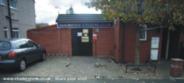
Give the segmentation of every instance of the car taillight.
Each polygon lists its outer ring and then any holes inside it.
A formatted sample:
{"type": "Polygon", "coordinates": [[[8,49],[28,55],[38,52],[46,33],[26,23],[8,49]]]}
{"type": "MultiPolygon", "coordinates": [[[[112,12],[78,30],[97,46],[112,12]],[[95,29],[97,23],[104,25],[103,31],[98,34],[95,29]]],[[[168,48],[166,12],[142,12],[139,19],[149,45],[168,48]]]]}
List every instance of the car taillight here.
{"type": "Polygon", "coordinates": [[[8,55],[9,58],[15,58],[16,56],[16,52],[12,51],[10,51],[8,55]]]}

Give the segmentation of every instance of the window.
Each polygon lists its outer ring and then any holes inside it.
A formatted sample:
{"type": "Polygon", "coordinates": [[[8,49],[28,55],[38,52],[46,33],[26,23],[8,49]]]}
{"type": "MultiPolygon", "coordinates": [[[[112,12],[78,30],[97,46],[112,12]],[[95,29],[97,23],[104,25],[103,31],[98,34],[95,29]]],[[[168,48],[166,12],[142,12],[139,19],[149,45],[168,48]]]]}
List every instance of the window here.
{"type": "Polygon", "coordinates": [[[140,28],[139,31],[139,40],[142,41],[146,41],[147,39],[147,34],[146,25],[141,26],[138,28],[140,28]]]}
{"type": "Polygon", "coordinates": [[[10,0],[10,7],[12,8],[16,8],[17,2],[17,0],[10,0]]]}
{"type": "Polygon", "coordinates": [[[17,28],[13,28],[12,32],[13,38],[19,38],[19,29],[17,28]]]}
{"type": "Polygon", "coordinates": [[[17,43],[18,44],[18,48],[28,48],[29,46],[28,47],[28,42],[26,41],[19,41],[21,42],[17,43]]]}
{"type": "Polygon", "coordinates": [[[0,50],[9,50],[11,48],[11,44],[8,42],[4,41],[0,41],[0,50]]]}
{"type": "Polygon", "coordinates": [[[5,1],[7,0],[0,0],[0,5],[5,5],[5,1]]]}
{"type": "Polygon", "coordinates": [[[20,44],[18,48],[36,48],[36,45],[34,44],[30,41],[26,41],[24,42],[23,40],[22,44],[20,44]]]}
{"type": "Polygon", "coordinates": [[[34,42],[28,41],[28,46],[30,47],[34,47],[32,48],[37,47],[36,44],[32,43],[34,42]]]}
{"type": "Polygon", "coordinates": [[[4,38],[8,38],[8,28],[6,27],[4,27],[4,38]]]}

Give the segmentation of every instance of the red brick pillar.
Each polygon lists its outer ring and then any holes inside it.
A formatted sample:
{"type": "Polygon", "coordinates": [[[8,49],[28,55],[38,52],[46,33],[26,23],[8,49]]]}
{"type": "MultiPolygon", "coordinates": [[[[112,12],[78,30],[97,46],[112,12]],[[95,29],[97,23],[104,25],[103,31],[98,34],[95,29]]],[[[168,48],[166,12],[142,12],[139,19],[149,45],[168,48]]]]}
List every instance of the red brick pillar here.
{"type": "Polygon", "coordinates": [[[118,18],[117,17],[114,21],[114,57],[115,61],[120,62],[121,58],[121,57],[120,54],[121,56],[120,51],[120,19],[118,18]]]}

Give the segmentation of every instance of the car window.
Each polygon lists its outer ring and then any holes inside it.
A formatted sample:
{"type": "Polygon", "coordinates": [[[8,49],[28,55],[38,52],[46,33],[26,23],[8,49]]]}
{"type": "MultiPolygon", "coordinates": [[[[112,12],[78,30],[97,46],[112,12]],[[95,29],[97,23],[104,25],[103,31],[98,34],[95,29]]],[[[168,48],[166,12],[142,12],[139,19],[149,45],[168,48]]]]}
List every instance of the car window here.
{"type": "Polygon", "coordinates": [[[33,42],[29,41],[28,42],[28,47],[37,47],[33,42]]]}
{"type": "Polygon", "coordinates": [[[12,43],[12,47],[15,49],[19,49],[20,47],[21,46],[25,44],[25,42],[23,41],[11,41],[12,43]]]}
{"type": "Polygon", "coordinates": [[[5,41],[0,41],[0,50],[9,50],[11,48],[11,44],[9,42],[5,41]]]}
{"type": "Polygon", "coordinates": [[[21,48],[32,48],[36,47],[31,41],[27,41],[23,43],[18,47],[21,48]]]}

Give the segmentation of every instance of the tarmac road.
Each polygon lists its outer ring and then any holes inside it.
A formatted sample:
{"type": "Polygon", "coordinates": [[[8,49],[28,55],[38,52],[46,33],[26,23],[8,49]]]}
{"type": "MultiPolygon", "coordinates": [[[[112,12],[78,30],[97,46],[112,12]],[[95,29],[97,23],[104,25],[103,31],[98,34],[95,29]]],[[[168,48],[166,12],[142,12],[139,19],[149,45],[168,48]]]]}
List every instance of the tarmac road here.
{"type": "Polygon", "coordinates": [[[117,79],[113,80],[105,79],[99,79],[97,80],[52,80],[46,81],[48,80],[44,81],[45,80],[39,81],[0,81],[0,83],[184,83],[184,80],[179,79],[175,80],[177,79],[171,79],[173,80],[169,79],[148,79],[150,80],[146,79],[137,80],[131,79],[117,79]]]}

